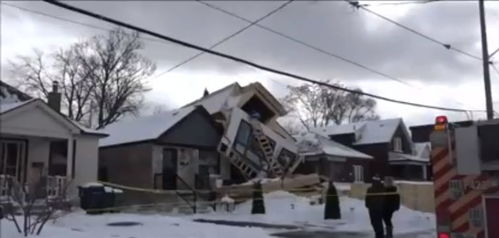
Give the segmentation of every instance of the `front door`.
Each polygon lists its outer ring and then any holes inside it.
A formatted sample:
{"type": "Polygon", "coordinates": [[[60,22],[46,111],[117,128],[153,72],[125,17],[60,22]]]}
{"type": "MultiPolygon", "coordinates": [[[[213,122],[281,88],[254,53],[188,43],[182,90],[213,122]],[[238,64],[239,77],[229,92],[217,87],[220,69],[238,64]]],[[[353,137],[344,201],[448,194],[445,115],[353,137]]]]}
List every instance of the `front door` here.
{"type": "Polygon", "coordinates": [[[163,181],[162,180],[163,188],[163,189],[168,190],[173,190],[177,189],[177,165],[178,155],[176,150],[174,149],[164,149],[163,152],[163,166],[162,171],[163,177],[162,175],[163,181]]]}
{"type": "Polygon", "coordinates": [[[23,174],[25,173],[23,164],[24,160],[23,160],[25,153],[25,146],[26,146],[24,141],[5,140],[0,142],[0,174],[7,175],[14,177],[19,181],[24,181],[23,174]]]}

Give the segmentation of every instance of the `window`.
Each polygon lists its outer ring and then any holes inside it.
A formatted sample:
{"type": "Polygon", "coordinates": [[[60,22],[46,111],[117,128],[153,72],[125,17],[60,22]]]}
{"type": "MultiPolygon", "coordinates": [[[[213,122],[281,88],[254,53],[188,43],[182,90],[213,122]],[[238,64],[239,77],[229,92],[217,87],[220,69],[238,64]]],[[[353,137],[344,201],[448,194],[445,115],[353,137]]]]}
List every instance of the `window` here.
{"type": "Polygon", "coordinates": [[[0,174],[4,174],[17,177],[19,180],[23,172],[23,163],[25,143],[18,141],[2,141],[0,144],[0,174]]]}
{"type": "Polygon", "coordinates": [[[251,125],[247,122],[243,120],[242,120],[239,126],[239,128],[236,137],[236,144],[239,144],[245,147],[248,145],[251,134],[251,125]]]}
{"type": "Polygon", "coordinates": [[[402,139],[399,137],[395,137],[393,140],[393,150],[397,152],[401,152],[403,151],[402,148],[402,139]]]}
{"type": "Polygon", "coordinates": [[[362,165],[353,165],[354,175],[354,182],[364,182],[364,169],[362,165]]]}

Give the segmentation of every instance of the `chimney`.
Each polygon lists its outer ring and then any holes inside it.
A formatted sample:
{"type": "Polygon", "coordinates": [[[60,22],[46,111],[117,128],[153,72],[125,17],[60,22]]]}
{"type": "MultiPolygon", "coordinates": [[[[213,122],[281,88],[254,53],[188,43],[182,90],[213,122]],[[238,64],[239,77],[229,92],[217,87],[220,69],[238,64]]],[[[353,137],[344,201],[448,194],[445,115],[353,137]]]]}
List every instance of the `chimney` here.
{"type": "Polygon", "coordinates": [[[58,112],[60,112],[61,104],[61,93],[58,92],[58,83],[57,81],[53,81],[52,90],[48,95],[48,105],[53,109],[58,112]]]}
{"type": "Polygon", "coordinates": [[[206,87],[203,94],[203,98],[209,95],[209,92],[206,87]]]}

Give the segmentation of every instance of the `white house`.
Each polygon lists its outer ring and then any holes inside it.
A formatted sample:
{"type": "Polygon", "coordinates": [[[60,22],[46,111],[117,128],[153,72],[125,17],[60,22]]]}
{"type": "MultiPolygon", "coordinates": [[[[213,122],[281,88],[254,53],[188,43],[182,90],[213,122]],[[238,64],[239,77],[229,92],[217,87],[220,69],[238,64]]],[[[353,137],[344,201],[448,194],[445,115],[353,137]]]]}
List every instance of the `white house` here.
{"type": "Polygon", "coordinates": [[[76,198],[76,186],[89,182],[97,181],[98,159],[98,140],[107,134],[88,129],[69,119],[58,111],[60,107],[60,95],[57,91],[57,84],[54,84],[53,89],[49,97],[50,102],[48,104],[39,99],[32,99],[18,90],[2,82],[0,88],[0,176],[4,182],[6,178],[14,179],[30,188],[37,186],[45,186],[48,192],[57,194],[62,191],[54,191],[54,189],[62,189],[68,186],[70,198],[76,198]]]}

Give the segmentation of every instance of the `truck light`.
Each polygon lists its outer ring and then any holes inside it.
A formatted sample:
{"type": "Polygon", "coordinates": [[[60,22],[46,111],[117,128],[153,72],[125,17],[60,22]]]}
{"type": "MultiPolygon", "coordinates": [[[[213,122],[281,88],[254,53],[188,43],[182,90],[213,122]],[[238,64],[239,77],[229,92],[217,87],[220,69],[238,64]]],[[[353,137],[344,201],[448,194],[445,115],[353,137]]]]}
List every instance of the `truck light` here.
{"type": "Polygon", "coordinates": [[[450,238],[450,237],[449,233],[441,232],[438,234],[438,238],[450,238]]]}
{"type": "Polygon", "coordinates": [[[434,129],[436,131],[442,131],[446,130],[448,122],[448,120],[446,116],[439,116],[437,117],[436,117],[434,129]]]}

